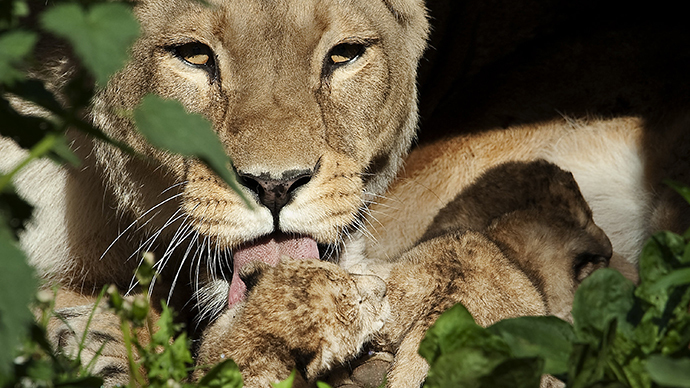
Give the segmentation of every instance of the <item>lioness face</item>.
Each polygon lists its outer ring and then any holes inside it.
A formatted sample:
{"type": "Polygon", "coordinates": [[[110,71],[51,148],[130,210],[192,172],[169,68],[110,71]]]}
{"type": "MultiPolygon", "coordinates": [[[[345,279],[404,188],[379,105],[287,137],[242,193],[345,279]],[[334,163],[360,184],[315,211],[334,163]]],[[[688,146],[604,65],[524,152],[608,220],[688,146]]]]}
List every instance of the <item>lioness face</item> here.
{"type": "Polygon", "coordinates": [[[142,35],[133,50],[132,60],[120,74],[113,78],[96,102],[94,112],[95,122],[110,134],[131,144],[139,151],[153,157],[156,162],[136,160],[106,145],[98,145],[96,155],[120,211],[138,221],[157,242],[141,248],[160,246],[160,256],[188,263],[234,259],[234,293],[239,299],[244,293],[237,267],[258,259],[274,264],[284,255],[300,258],[318,258],[326,246],[335,252],[345,235],[357,228],[370,196],[382,192],[396,172],[414,134],[416,123],[416,65],[424,47],[427,31],[424,8],[420,0],[252,0],[234,1],[212,0],[208,6],[191,0],[144,0],[135,8],[142,25],[142,35]],[[255,204],[253,211],[244,205],[239,197],[199,162],[165,154],[144,143],[129,121],[115,112],[135,107],[146,92],[181,101],[188,110],[207,116],[233,161],[244,194],[255,204]]]}

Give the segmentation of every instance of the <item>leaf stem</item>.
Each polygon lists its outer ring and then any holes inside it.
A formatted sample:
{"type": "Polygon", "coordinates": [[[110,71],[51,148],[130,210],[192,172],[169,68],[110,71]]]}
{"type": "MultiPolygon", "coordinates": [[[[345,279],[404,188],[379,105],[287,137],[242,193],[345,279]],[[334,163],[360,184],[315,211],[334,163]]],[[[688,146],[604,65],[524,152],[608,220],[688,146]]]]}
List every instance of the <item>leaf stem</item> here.
{"type": "Polygon", "coordinates": [[[125,319],[121,317],[121,328],[123,335],[123,340],[127,351],[127,355],[129,364],[130,380],[130,387],[133,382],[137,387],[142,387],[146,386],[145,381],[143,377],[140,372],[135,359],[134,359],[132,333],[130,329],[129,322],[125,319]]]}

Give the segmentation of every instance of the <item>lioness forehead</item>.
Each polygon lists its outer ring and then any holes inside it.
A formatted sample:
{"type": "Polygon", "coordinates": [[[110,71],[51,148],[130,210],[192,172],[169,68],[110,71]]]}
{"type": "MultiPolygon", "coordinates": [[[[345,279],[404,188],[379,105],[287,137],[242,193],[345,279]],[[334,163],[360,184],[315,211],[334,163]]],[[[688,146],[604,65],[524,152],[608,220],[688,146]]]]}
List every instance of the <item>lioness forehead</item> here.
{"type": "Polygon", "coordinates": [[[211,35],[228,43],[244,45],[245,51],[251,51],[252,45],[270,46],[277,44],[296,45],[318,41],[324,33],[335,31],[346,36],[350,34],[360,34],[364,31],[381,31],[387,23],[395,22],[395,16],[383,1],[376,0],[360,2],[337,0],[244,0],[240,1],[214,0],[204,3],[186,0],[163,1],[159,0],[149,0],[141,3],[137,12],[144,28],[144,33],[159,34],[163,29],[172,36],[176,33],[195,33],[201,35],[211,35]],[[390,20],[385,20],[380,17],[381,13],[390,15],[390,20]]]}

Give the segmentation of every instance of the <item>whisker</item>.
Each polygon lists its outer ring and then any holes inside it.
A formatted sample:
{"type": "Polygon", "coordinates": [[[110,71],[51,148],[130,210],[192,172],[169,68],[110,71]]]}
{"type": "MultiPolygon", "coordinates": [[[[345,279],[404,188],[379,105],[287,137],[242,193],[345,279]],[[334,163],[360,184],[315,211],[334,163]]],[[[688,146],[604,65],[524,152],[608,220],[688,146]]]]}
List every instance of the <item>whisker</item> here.
{"type": "MultiPolygon", "coordinates": [[[[190,181],[183,181],[172,185],[166,189],[161,192],[161,196],[162,195],[174,188],[185,184],[189,182],[190,181]]],[[[180,194],[182,194],[181,192],[180,194]]]]}
{"type": "MultiPolygon", "coordinates": [[[[201,257],[197,257],[196,251],[192,256],[192,265],[196,260],[195,273],[195,279],[193,279],[194,289],[195,294],[199,292],[200,288],[199,285],[200,281],[201,261],[202,263],[201,257]]],[[[199,243],[199,234],[195,231],[194,241],[196,244],[198,251],[199,243]]],[[[191,242],[190,245],[185,253],[185,257],[188,255],[192,248],[191,242]]]]}
{"type": "Polygon", "coordinates": [[[172,294],[175,288],[178,279],[182,269],[183,268],[187,258],[185,257],[184,257],[179,264],[179,265],[170,288],[170,289],[166,303],[170,304],[170,300],[172,299],[172,294]]]}
{"type": "Polygon", "coordinates": [[[362,213],[365,215],[364,220],[371,228],[376,229],[376,225],[373,224],[375,223],[379,226],[384,227],[383,223],[379,221],[375,214],[375,213],[380,214],[384,214],[376,211],[372,211],[372,210],[368,208],[363,208],[365,209],[361,209],[362,213]]]}
{"type": "MultiPolygon", "coordinates": [[[[173,213],[163,226],[145,241],[139,244],[139,249],[131,254],[127,259],[127,261],[133,258],[135,255],[153,251],[153,246],[158,238],[165,228],[177,221],[177,220],[185,215],[177,216],[181,211],[181,209],[177,209],[175,213],[173,213]]],[[[138,284],[138,282],[136,279],[136,274],[134,274],[130,283],[127,293],[131,292],[138,284]]],[[[142,257],[137,266],[137,270],[139,269],[143,261],[143,254],[142,257]]],[[[157,267],[158,261],[152,266],[155,268],[157,267]]],[[[152,280],[152,284],[155,280],[155,274],[152,280]]]]}
{"type": "Polygon", "coordinates": [[[154,269],[158,264],[158,269],[155,274],[150,286],[151,292],[153,291],[153,287],[158,276],[158,273],[162,272],[163,268],[165,267],[172,257],[173,252],[189,238],[194,232],[194,230],[189,230],[193,228],[193,225],[184,223],[189,216],[187,216],[173,238],[172,239],[161,259],[154,265],[154,269]]]}
{"type": "MultiPolygon", "coordinates": [[[[144,213],[131,223],[121,232],[118,235],[105,250],[98,260],[102,260],[104,257],[119,239],[133,227],[139,223],[139,221],[145,217],[151,212],[155,210],[166,203],[181,196],[183,193],[179,193],[168,198],[160,202],[144,213]]],[[[157,213],[152,217],[143,224],[136,229],[139,230],[145,225],[153,219],[158,213],[157,213]]],[[[170,189],[169,187],[166,191],[170,189]]]]}

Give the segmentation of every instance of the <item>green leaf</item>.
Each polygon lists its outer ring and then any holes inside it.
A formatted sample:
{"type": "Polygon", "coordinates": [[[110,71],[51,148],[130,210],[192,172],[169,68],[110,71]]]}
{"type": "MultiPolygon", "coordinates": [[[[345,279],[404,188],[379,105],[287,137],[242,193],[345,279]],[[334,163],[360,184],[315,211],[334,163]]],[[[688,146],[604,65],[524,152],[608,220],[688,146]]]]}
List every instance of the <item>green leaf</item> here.
{"type": "Polygon", "coordinates": [[[241,388],[243,385],[243,381],[238,367],[233,360],[228,359],[218,364],[209,371],[196,385],[200,388],[241,388]]]}
{"type": "Polygon", "coordinates": [[[644,246],[640,260],[640,275],[641,283],[634,294],[647,304],[640,324],[636,329],[638,341],[643,345],[642,349],[647,353],[660,350],[667,354],[672,353],[677,349],[687,348],[690,337],[688,330],[690,319],[687,309],[690,298],[690,289],[687,284],[689,272],[687,260],[688,249],[684,238],[671,232],[661,232],[655,234],[644,246]]]}
{"type": "Polygon", "coordinates": [[[481,378],[480,381],[482,387],[490,388],[539,388],[544,368],[544,360],[538,357],[533,358],[517,358],[509,359],[497,365],[490,374],[481,378]]]}
{"type": "Polygon", "coordinates": [[[503,339],[510,347],[513,356],[519,358],[542,357],[545,361],[543,373],[554,374],[563,374],[567,372],[575,336],[572,326],[567,322],[553,316],[541,316],[537,317],[522,317],[503,320],[491,326],[487,330],[503,339]]]}
{"type": "Polygon", "coordinates": [[[233,190],[239,194],[247,205],[251,207],[249,201],[242,195],[234,174],[229,168],[231,161],[208,121],[200,115],[187,113],[178,101],[166,100],[154,95],[146,95],[134,113],[134,117],[137,128],[148,141],[155,147],[185,156],[198,158],[226,182],[233,190]]]}
{"type": "Polygon", "coordinates": [[[102,377],[90,376],[83,377],[72,379],[66,381],[62,381],[58,384],[56,384],[56,388],[95,388],[103,386],[103,381],[102,377]]]}
{"type": "Polygon", "coordinates": [[[419,352],[430,364],[430,368],[425,385],[427,387],[479,387],[480,379],[491,374],[495,367],[510,356],[510,348],[500,337],[492,335],[487,330],[476,324],[470,314],[464,306],[458,304],[442,314],[428,331],[420,345],[419,352]]]}
{"type": "Polygon", "coordinates": [[[316,384],[317,388],[333,388],[328,384],[326,383],[321,381],[317,381],[316,384]]]}
{"type": "Polygon", "coordinates": [[[684,388],[690,388],[690,358],[676,359],[659,355],[654,355],[649,358],[647,362],[646,368],[654,382],[664,386],[684,388]]]}
{"type": "Polygon", "coordinates": [[[571,360],[569,364],[568,383],[568,388],[580,388],[591,387],[596,382],[602,381],[605,377],[606,357],[606,352],[601,352],[595,347],[588,344],[574,344],[573,352],[571,360]]]}
{"type": "Polygon", "coordinates": [[[75,3],[57,5],[44,12],[41,18],[42,25],[45,29],[69,40],[73,46],[75,51],[85,66],[94,76],[99,86],[105,86],[110,76],[124,66],[128,56],[129,48],[139,34],[139,25],[132,13],[129,5],[122,3],[104,3],[93,5],[87,10],[75,3]]]}
{"type": "Polygon", "coordinates": [[[2,271],[0,271],[0,350],[0,374],[7,374],[15,354],[14,350],[27,335],[34,318],[28,307],[32,300],[36,290],[37,282],[32,268],[28,265],[26,257],[10,234],[0,227],[0,257],[2,261],[2,271]]]}
{"type": "Polygon", "coordinates": [[[494,352],[487,352],[480,348],[476,347],[468,347],[444,353],[439,356],[430,367],[424,387],[431,388],[460,387],[480,387],[482,378],[490,375],[498,365],[507,359],[507,355],[494,352]]]}
{"type": "Polygon", "coordinates": [[[182,333],[170,344],[163,345],[164,349],[160,353],[153,352],[148,354],[149,360],[146,364],[148,371],[148,379],[151,381],[159,381],[164,382],[170,379],[177,381],[181,381],[187,377],[187,367],[193,363],[190,350],[190,345],[186,333],[182,333]]]}
{"type": "Polygon", "coordinates": [[[2,0],[0,3],[0,29],[5,29],[13,27],[18,24],[18,19],[29,15],[29,8],[25,0],[2,0]]]}
{"type": "Polygon", "coordinates": [[[677,270],[673,271],[660,278],[657,282],[650,286],[649,292],[657,294],[681,285],[685,285],[690,284],[690,268],[684,268],[677,270]]]}
{"type": "Polygon", "coordinates": [[[419,352],[428,362],[433,363],[435,358],[445,353],[449,353],[465,347],[478,347],[486,349],[487,351],[498,352],[504,354],[508,354],[510,350],[506,343],[500,338],[493,335],[477,324],[475,322],[468,310],[461,304],[456,305],[444,312],[429,329],[420,345],[419,352]]]}
{"type": "Polygon", "coordinates": [[[155,345],[163,345],[168,343],[169,339],[175,335],[176,331],[176,327],[174,323],[174,315],[172,310],[161,300],[161,306],[162,308],[159,319],[157,320],[156,324],[158,328],[153,335],[152,340],[155,345]]]}
{"type": "Polygon", "coordinates": [[[672,270],[681,265],[686,248],[685,238],[674,233],[662,231],[654,234],[644,245],[641,253],[639,265],[640,277],[640,288],[643,290],[638,290],[638,296],[659,307],[666,303],[665,301],[647,298],[646,288],[666,275],[672,270]]]}
{"type": "Polygon", "coordinates": [[[11,84],[18,80],[25,78],[25,72],[16,67],[26,62],[26,57],[30,54],[38,38],[36,33],[20,30],[14,30],[0,35],[0,84],[11,84]]]}
{"type": "Polygon", "coordinates": [[[632,337],[633,325],[627,320],[629,311],[634,307],[634,284],[617,271],[609,268],[605,268],[596,271],[582,282],[575,295],[572,311],[575,333],[579,340],[595,345],[599,343],[602,337],[606,333],[611,322],[616,319],[618,330],[628,336],[632,337]]]}
{"type": "Polygon", "coordinates": [[[448,339],[453,337],[458,332],[465,330],[478,330],[479,326],[475,322],[468,310],[460,304],[458,304],[443,313],[429,329],[420,345],[419,354],[427,360],[431,364],[443,353],[442,346],[448,339]]]}

